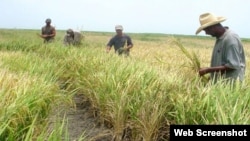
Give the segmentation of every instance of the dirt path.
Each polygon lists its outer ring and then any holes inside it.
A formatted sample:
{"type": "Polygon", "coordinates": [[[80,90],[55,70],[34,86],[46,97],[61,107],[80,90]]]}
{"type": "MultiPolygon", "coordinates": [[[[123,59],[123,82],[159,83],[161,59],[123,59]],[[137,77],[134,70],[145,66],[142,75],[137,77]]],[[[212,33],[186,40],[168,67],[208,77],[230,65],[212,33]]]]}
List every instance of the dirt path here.
{"type": "MultiPolygon", "coordinates": [[[[63,104],[56,108],[55,109],[50,118],[50,128],[51,130],[54,124],[55,126],[55,122],[59,120],[62,121],[64,117],[68,122],[67,127],[69,136],[68,134],[68,138],[62,141],[79,141],[79,140],[82,135],[85,137],[83,141],[114,141],[113,136],[111,129],[108,128],[101,124],[100,123],[98,119],[98,115],[96,118],[94,115],[94,111],[91,107],[90,102],[81,94],[73,96],[73,101],[75,105],[76,106],[63,105],[63,104]]],[[[159,136],[157,140],[158,141],[166,141],[169,135],[168,134],[168,125],[162,127],[165,127],[161,129],[160,130],[159,136]]],[[[121,140],[126,141],[131,141],[131,135],[128,129],[128,132],[126,132],[121,140]]]]}
{"type": "MultiPolygon", "coordinates": [[[[58,114],[60,119],[63,119],[64,115],[68,121],[68,125],[69,141],[78,141],[82,134],[86,137],[84,141],[111,141],[112,139],[112,135],[111,130],[99,124],[98,119],[99,118],[95,117],[91,109],[90,103],[86,100],[83,95],[75,95],[74,97],[75,107],[73,106],[69,108],[65,108],[68,106],[62,106],[58,107],[55,111],[60,114],[58,114]]],[[[51,118],[51,125],[53,125],[55,119],[59,119],[57,118],[59,117],[55,118],[55,112],[54,114],[51,118]]]]}

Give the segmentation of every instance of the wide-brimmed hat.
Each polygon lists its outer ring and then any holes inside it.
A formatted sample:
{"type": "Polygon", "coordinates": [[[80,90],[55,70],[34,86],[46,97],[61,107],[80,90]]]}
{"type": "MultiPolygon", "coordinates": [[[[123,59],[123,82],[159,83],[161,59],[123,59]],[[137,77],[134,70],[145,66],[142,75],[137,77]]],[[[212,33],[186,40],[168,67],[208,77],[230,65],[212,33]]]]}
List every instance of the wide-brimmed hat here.
{"type": "Polygon", "coordinates": [[[201,26],[197,29],[196,34],[197,34],[204,29],[210,26],[217,24],[226,20],[226,18],[224,17],[219,17],[214,15],[214,14],[209,13],[205,13],[201,15],[200,14],[199,21],[200,19],[200,24],[201,26]]]}
{"type": "Polygon", "coordinates": [[[115,30],[123,30],[123,26],[121,25],[116,25],[115,28],[115,30]]]}

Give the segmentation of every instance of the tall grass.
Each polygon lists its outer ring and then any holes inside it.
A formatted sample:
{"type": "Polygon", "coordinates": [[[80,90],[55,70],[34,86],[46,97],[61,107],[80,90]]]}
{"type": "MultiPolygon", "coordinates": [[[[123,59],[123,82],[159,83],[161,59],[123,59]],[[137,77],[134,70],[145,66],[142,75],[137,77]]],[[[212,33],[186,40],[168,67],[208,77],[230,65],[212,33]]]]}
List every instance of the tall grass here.
{"type": "MultiPolygon", "coordinates": [[[[210,39],[189,37],[179,37],[182,41],[176,41],[174,46],[171,41],[173,40],[172,36],[156,35],[148,36],[133,34],[135,47],[132,48],[130,57],[122,57],[112,53],[108,54],[105,53],[105,46],[106,42],[109,38],[110,34],[90,33],[86,37],[82,47],[65,47],[60,40],[63,34],[59,32],[55,43],[43,45],[40,40],[26,33],[34,33],[37,31],[4,31],[2,42],[0,44],[1,54],[0,85],[1,89],[0,93],[1,97],[0,104],[3,108],[0,111],[0,120],[2,124],[0,126],[0,140],[41,140],[46,137],[49,140],[69,140],[69,135],[66,128],[69,123],[64,119],[56,124],[48,134],[46,122],[52,107],[56,104],[72,101],[71,97],[75,94],[82,94],[90,100],[94,116],[99,117],[100,123],[108,127],[112,132],[112,138],[117,141],[126,139],[131,140],[142,140],[146,141],[157,140],[168,140],[168,124],[250,124],[249,99],[250,88],[248,87],[249,81],[249,71],[246,72],[246,81],[242,84],[231,86],[222,82],[215,85],[210,84],[204,85],[197,74],[197,69],[209,62],[211,51],[208,45],[213,45],[210,39]],[[191,50],[196,50],[199,54],[189,52],[186,48],[188,40],[199,43],[199,48],[195,46],[191,50]],[[17,39],[12,39],[10,35],[16,35],[17,39]],[[26,38],[35,39],[30,43],[26,38]],[[202,44],[205,41],[206,45],[202,44]]],[[[247,59],[250,50],[246,47],[247,59]]],[[[245,46],[250,46],[248,42],[244,42],[245,46]]],[[[85,138],[83,135],[82,140],[89,140],[85,138]]]]}
{"type": "Polygon", "coordinates": [[[25,138],[24,134],[28,129],[28,125],[33,124],[33,121],[42,120],[47,117],[50,110],[50,105],[58,96],[54,93],[58,90],[53,83],[48,82],[44,81],[44,78],[38,77],[39,78],[29,76],[26,74],[14,74],[7,70],[1,70],[1,77],[0,81],[1,89],[1,100],[0,104],[2,108],[0,109],[1,117],[1,123],[5,124],[1,124],[0,135],[0,139],[3,140],[7,139],[10,140],[21,140],[25,138]]]}
{"type": "MultiPolygon", "coordinates": [[[[90,98],[94,106],[100,110],[100,117],[104,123],[112,125],[114,133],[114,139],[121,140],[126,133],[123,133],[128,129],[132,130],[133,135],[135,139],[139,139],[142,137],[146,140],[156,139],[157,135],[156,133],[160,125],[164,118],[164,114],[167,106],[165,103],[167,100],[167,96],[164,92],[161,80],[157,80],[158,76],[156,72],[152,68],[142,71],[146,66],[142,64],[137,64],[136,61],[130,58],[124,58],[116,56],[110,56],[106,58],[102,55],[103,59],[92,57],[88,59],[95,60],[91,66],[98,66],[98,68],[92,68],[92,71],[86,75],[79,77],[79,87],[81,87],[84,94],[90,98]]],[[[81,66],[80,73],[81,69],[85,69],[86,62],[82,62],[77,66],[81,66]]]]}

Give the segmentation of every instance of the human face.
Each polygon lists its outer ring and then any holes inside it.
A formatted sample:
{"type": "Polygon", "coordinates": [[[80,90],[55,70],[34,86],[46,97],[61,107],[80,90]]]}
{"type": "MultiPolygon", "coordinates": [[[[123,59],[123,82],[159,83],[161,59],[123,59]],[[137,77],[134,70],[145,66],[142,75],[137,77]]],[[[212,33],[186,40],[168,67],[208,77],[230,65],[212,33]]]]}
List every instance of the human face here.
{"type": "Polygon", "coordinates": [[[122,30],[118,29],[120,30],[116,30],[117,35],[121,36],[122,34],[122,30]]]}
{"type": "Polygon", "coordinates": [[[215,33],[214,28],[213,26],[210,26],[208,27],[204,29],[203,29],[207,35],[212,35],[210,36],[215,37],[215,33]]]}
{"type": "Polygon", "coordinates": [[[51,23],[52,22],[46,22],[46,24],[48,27],[51,23]]]}

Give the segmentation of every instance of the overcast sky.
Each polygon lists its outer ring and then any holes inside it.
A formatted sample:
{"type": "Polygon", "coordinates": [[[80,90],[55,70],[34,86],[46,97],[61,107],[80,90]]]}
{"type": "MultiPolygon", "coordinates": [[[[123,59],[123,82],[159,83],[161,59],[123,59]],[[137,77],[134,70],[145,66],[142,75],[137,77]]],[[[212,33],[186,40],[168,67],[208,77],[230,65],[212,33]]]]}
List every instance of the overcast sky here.
{"type": "MultiPolygon", "coordinates": [[[[66,29],[71,28],[76,30],[89,31],[103,31],[114,32],[114,26],[117,24],[121,24],[124,28],[124,32],[143,33],[159,33],[174,34],[195,35],[195,32],[200,25],[199,20],[200,13],[210,12],[218,16],[223,16],[227,18],[223,25],[228,26],[242,37],[246,38],[250,38],[250,0],[1,0],[0,5],[0,28],[11,28],[34,29],[41,29],[41,27],[45,25],[45,18],[52,18],[52,24],[58,29],[66,29]]],[[[202,31],[199,35],[206,35],[202,31]]]]}

